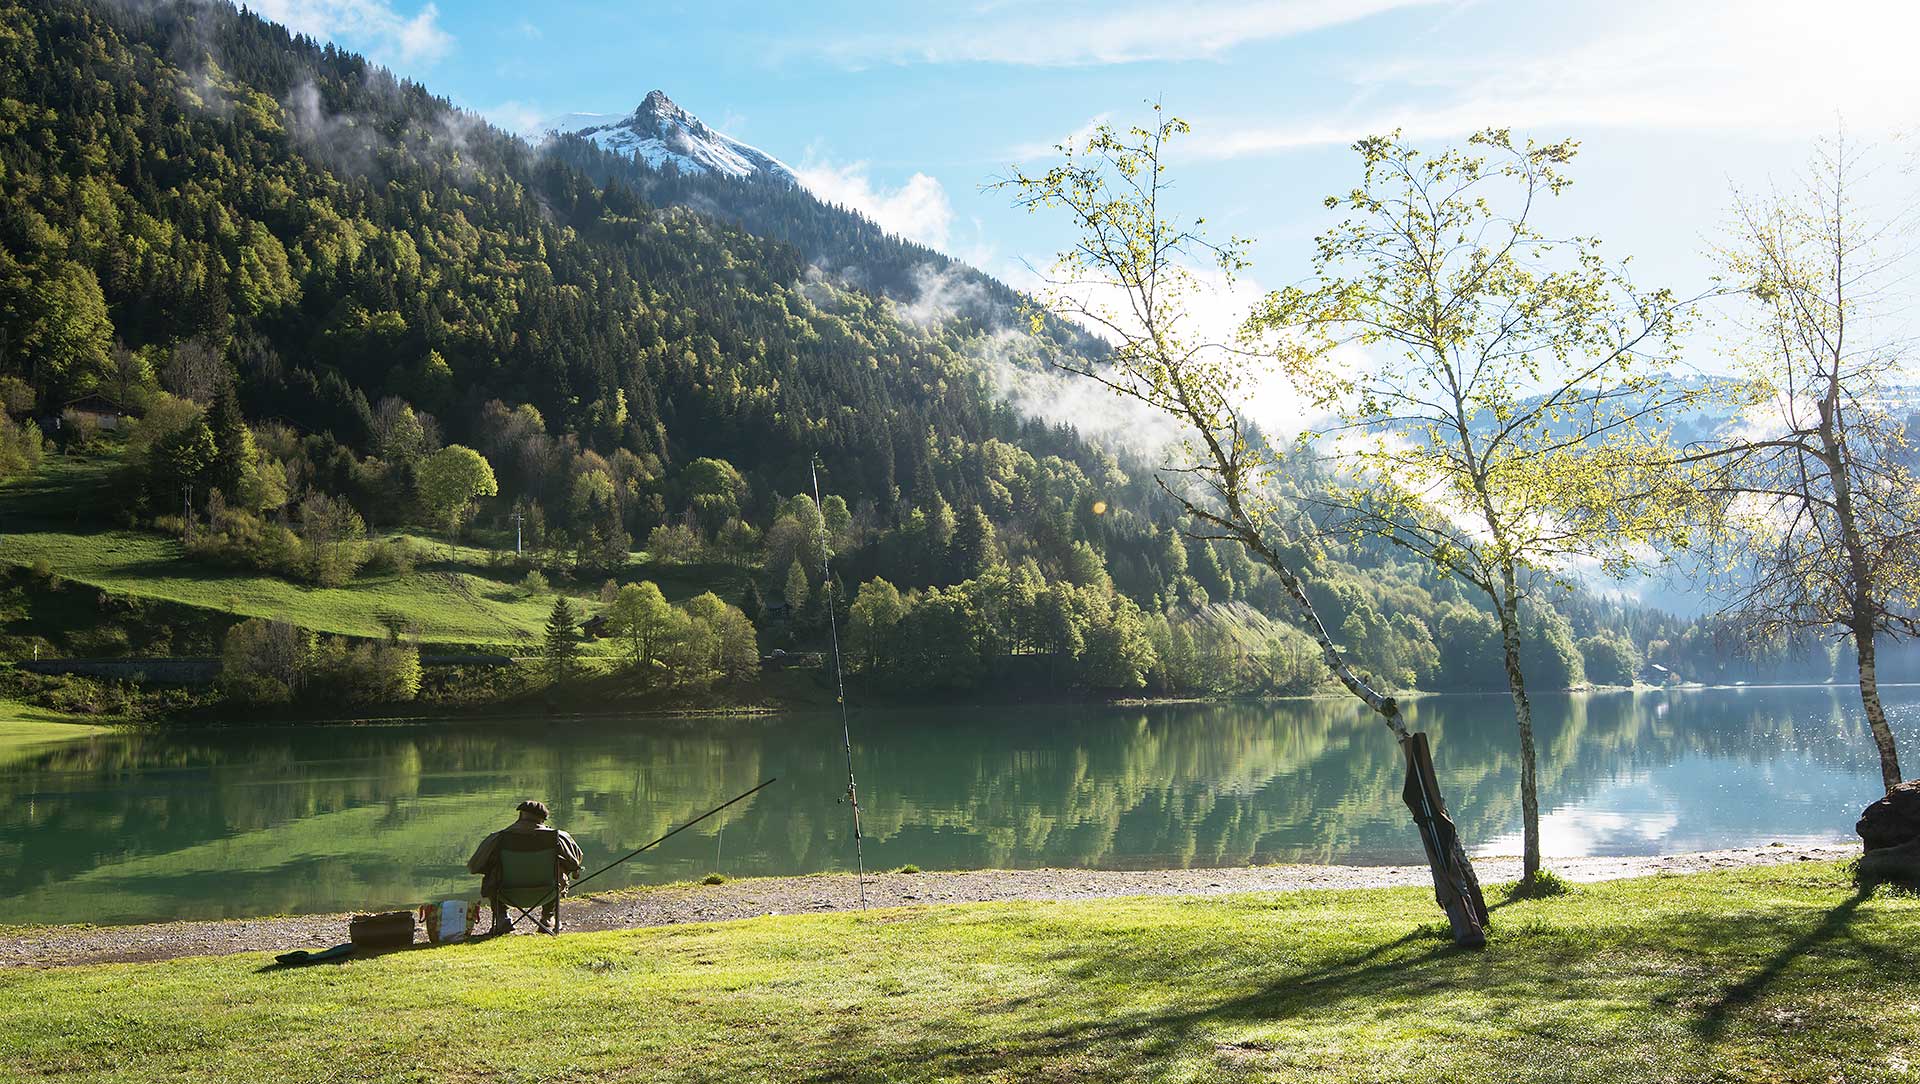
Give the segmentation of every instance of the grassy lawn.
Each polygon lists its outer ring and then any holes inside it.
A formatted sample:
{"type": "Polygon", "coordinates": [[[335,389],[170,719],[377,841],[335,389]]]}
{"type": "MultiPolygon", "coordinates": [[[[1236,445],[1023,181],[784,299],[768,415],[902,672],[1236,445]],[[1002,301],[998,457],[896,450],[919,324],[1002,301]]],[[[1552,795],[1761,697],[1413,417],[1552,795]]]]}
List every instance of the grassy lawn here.
{"type": "Polygon", "coordinates": [[[36,745],[75,739],[107,732],[107,728],[59,711],[0,697],[0,751],[27,745],[36,745]]]}
{"type": "MultiPolygon", "coordinates": [[[[177,539],[142,531],[111,529],[106,523],[113,460],[55,457],[32,477],[0,487],[0,527],[6,531],[0,562],[25,568],[42,562],[60,577],[113,593],[252,617],[280,618],[319,632],[369,637],[385,636],[381,614],[405,617],[424,642],[486,645],[508,653],[531,652],[554,601],[550,595],[529,596],[488,567],[489,550],[409,534],[426,558],[415,572],[405,575],[364,575],[342,588],[321,588],[190,559],[177,539]]],[[[745,571],[722,566],[651,567],[641,554],[620,578],[652,578],[676,601],[712,588],[734,602],[745,587],[745,571]]],[[[605,653],[600,645],[587,645],[588,653],[605,653]]]]}
{"type": "Polygon", "coordinates": [[[0,742],[13,735],[25,740],[52,739],[64,735],[79,736],[104,730],[87,721],[60,711],[0,697],[0,742]]]}
{"type": "Polygon", "coordinates": [[[51,747],[66,742],[109,732],[109,728],[82,722],[64,713],[0,697],[0,767],[51,747]]]}
{"type": "Polygon", "coordinates": [[[1441,935],[1429,891],[1399,890],[974,906],[804,917],[450,946],[279,973],[261,955],[0,974],[0,1077],[87,1080],[892,1080],[1677,1081],[1913,1081],[1920,1063],[1919,900],[1854,895],[1840,869],[1822,864],[1620,882],[1500,908],[1487,952],[1457,952],[1441,935]]]}

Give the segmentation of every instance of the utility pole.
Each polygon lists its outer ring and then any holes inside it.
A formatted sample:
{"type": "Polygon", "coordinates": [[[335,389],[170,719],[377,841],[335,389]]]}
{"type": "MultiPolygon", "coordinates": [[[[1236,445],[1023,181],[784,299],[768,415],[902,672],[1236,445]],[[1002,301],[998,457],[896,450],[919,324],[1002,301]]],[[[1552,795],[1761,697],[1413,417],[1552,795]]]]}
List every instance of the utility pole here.
{"type": "Polygon", "coordinates": [[[191,482],[182,485],[183,497],[183,541],[190,540],[191,522],[191,482]]]}
{"type": "Polygon", "coordinates": [[[524,517],[524,512],[516,509],[511,515],[516,524],[516,556],[522,555],[522,528],[524,517]]]}

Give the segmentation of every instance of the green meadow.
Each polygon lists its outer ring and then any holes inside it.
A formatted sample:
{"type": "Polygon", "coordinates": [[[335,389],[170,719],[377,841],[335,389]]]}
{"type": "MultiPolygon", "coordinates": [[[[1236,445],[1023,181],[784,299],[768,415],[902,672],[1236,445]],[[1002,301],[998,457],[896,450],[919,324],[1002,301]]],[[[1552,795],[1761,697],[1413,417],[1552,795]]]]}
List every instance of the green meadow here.
{"type": "Polygon", "coordinates": [[[0,697],[0,765],[37,750],[59,745],[77,739],[108,732],[108,728],[53,710],[0,697]]]}
{"type": "MultiPolygon", "coordinates": [[[[426,644],[477,645],[510,654],[531,654],[553,603],[552,593],[530,594],[517,583],[518,574],[490,564],[494,551],[405,532],[399,534],[415,544],[422,559],[413,573],[364,574],[342,587],[320,587],[198,560],[187,554],[178,538],[110,526],[112,458],[54,457],[32,477],[0,487],[0,522],[7,526],[0,564],[50,570],[64,580],[127,598],[181,605],[214,614],[281,619],[317,632],[369,638],[386,637],[386,621],[398,618],[426,644]]],[[[675,602],[710,589],[736,600],[746,583],[747,570],[728,566],[657,566],[636,552],[621,580],[651,579],[675,602]]],[[[606,653],[605,643],[585,645],[589,653],[606,653]]],[[[575,593],[592,594],[598,585],[578,585],[575,593]]]]}
{"type": "Polygon", "coordinates": [[[1185,1081],[1912,1081],[1920,1058],[1920,1004],[1911,981],[1920,935],[1920,900],[1855,893],[1842,867],[1814,864],[1580,886],[1564,897],[1500,904],[1485,952],[1454,949],[1422,889],[934,907],[494,941],[401,952],[297,970],[274,970],[267,955],[0,972],[0,1077],[49,1080],[684,1081],[1180,1080],[1185,1081]]]}

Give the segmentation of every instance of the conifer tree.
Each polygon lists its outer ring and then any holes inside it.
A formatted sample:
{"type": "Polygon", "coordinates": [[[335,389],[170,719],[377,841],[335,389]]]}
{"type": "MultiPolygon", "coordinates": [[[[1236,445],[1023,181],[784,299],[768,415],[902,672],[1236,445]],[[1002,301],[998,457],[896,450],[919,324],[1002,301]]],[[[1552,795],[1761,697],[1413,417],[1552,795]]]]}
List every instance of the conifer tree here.
{"type": "Polygon", "coordinates": [[[209,470],[209,482],[231,501],[239,497],[247,469],[254,455],[252,435],[244,420],[231,383],[225,383],[217,392],[208,414],[208,424],[214,443],[215,455],[209,470]]]}
{"type": "Polygon", "coordinates": [[[789,564],[784,583],[784,596],[788,606],[791,619],[797,620],[807,604],[810,596],[809,582],[806,570],[797,560],[789,564]]]}
{"type": "Polygon", "coordinates": [[[991,565],[996,555],[996,541],[994,527],[983,510],[974,505],[965,513],[959,516],[951,549],[952,574],[959,580],[974,579],[991,565]]]}
{"type": "Polygon", "coordinates": [[[569,598],[562,595],[557,597],[546,624],[542,653],[550,680],[557,685],[565,680],[574,668],[578,651],[577,634],[578,616],[569,598]]]}

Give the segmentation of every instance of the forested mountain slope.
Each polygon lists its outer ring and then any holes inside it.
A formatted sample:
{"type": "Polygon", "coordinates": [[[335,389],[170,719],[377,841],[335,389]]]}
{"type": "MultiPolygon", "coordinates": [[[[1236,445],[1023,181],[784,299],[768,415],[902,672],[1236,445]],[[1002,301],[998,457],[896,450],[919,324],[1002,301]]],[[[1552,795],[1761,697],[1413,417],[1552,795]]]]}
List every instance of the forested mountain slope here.
{"type": "Polygon", "coordinates": [[[486,400],[534,405],[553,432],[578,434],[584,446],[680,459],[752,450],[774,472],[816,450],[865,474],[841,480],[872,496],[924,474],[929,427],[974,438],[1018,427],[973,388],[945,344],[873,315],[869,299],[808,283],[798,253],[689,212],[655,210],[621,185],[604,188],[362,60],[212,4],[112,8],[60,3],[10,11],[6,58],[8,366],[28,374],[44,405],[123,380],[110,353],[116,339],[136,351],[198,339],[233,359],[249,416],[273,417],[365,449],[374,435],[371,404],[392,393],[436,414],[448,438],[472,440],[486,400]]]}
{"type": "MultiPolygon", "coordinates": [[[[216,3],[0,2],[0,388],[15,436],[93,394],[139,417],[125,432],[125,499],[101,514],[144,527],[166,513],[202,522],[195,553],[326,583],[353,576],[362,525],[461,527],[468,497],[480,497],[482,527],[519,511],[532,565],[580,585],[633,579],[630,552],[645,547],[651,561],[728,562],[755,570],[742,607],[792,642],[814,636],[819,600],[805,598],[823,524],[833,536],[842,579],[889,581],[853,614],[870,650],[860,664],[902,680],[967,687],[1019,656],[1071,661],[1067,681],[1102,688],[1311,688],[1322,675],[1293,632],[1260,622],[1278,587],[1237,550],[1180,539],[1146,472],[1068,430],[1026,418],[996,395],[994,365],[1098,345],[1073,329],[1049,325],[1044,342],[1006,332],[1019,298],[1004,285],[776,179],[660,172],[572,137],[535,149],[360,58],[216,3]],[[443,507],[428,464],[453,443],[479,450],[497,481],[443,507]],[[930,315],[906,311],[941,276],[965,282],[965,302],[930,315]],[[834,501],[801,499],[817,452],[834,501]]],[[[1450,585],[1374,546],[1329,543],[1309,586],[1360,657],[1396,685],[1497,687],[1488,620],[1450,585]]],[[[1541,686],[1581,679],[1579,640],[1637,620],[1639,646],[1679,630],[1575,596],[1536,610],[1541,686]]]]}

